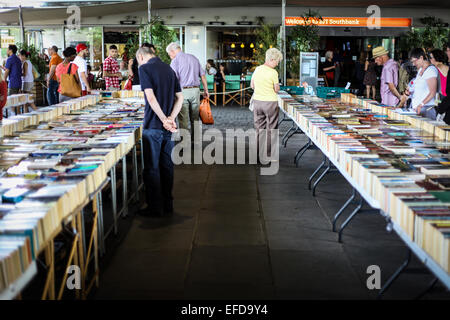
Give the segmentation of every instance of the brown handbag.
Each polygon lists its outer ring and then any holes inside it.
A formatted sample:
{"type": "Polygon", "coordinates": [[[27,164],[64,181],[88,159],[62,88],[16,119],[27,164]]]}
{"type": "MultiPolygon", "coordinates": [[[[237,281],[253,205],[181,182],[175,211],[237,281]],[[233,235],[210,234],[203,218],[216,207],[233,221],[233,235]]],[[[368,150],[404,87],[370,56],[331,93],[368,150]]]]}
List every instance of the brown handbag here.
{"type": "Polygon", "coordinates": [[[61,88],[61,94],[68,97],[75,98],[81,97],[81,86],[75,74],[71,74],[71,71],[72,63],[70,63],[67,74],[61,74],[60,84],[61,88]]]}

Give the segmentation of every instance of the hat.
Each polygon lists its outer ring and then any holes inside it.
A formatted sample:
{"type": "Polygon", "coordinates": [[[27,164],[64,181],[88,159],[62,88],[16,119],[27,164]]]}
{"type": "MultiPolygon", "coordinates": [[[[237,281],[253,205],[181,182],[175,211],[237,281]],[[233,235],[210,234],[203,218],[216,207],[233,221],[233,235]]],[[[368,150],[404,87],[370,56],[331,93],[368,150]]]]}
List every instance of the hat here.
{"type": "Polygon", "coordinates": [[[80,51],[87,49],[88,47],[83,43],[81,43],[77,45],[76,48],[77,53],[82,52],[80,51]]]}
{"type": "Polygon", "coordinates": [[[372,51],[373,59],[374,59],[381,56],[389,54],[389,50],[388,52],[384,47],[380,46],[375,48],[372,51]]]}

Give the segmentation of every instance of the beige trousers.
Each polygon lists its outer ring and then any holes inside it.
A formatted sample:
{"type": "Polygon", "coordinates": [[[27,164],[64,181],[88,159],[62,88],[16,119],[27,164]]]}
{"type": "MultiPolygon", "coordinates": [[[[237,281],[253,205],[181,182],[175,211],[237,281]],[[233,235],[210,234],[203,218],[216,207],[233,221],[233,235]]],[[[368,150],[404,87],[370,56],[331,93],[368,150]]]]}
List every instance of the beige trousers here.
{"type": "Polygon", "coordinates": [[[193,140],[194,134],[194,121],[199,121],[200,92],[199,88],[190,88],[188,89],[183,89],[182,91],[184,100],[182,106],[182,108],[178,116],[179,126],[183,129],[189,129],[189,125],[190,123],[191,137],[193,140]]]}
{"type": "Polygon", "coordinates": [[[254,100],[254,126],[257,132],[258,147],[262,146],[266,139],[267,147],[267,155],[270,156],[271,154],[271,148],[270,129],[278,129],[278,120],[279,116],[278,103],[277,101],[264,101],[254,100]]]}

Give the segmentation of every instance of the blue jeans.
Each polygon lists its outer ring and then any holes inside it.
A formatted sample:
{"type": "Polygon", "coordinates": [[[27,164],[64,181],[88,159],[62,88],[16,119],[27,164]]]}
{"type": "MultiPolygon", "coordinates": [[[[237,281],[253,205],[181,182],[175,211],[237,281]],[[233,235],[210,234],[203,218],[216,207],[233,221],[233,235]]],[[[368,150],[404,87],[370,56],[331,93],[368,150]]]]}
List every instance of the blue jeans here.
{"type": "Polygon", "coordinates": [[[424,117],[428,118],[432,120],[436,120],[437,114],[436,109],[431,105],[432,106],[428,105],[429,106],[423,106],[421,109],[420,115],[423,117],[424,117]]]}
{"type": "Polygon", "coordinates": [[[49,86],[47,90],[47,98],[49,105],[53,105],[59,103],[59,95],[57,90],[59,85],[57,81],[52,79],[50,79],[49,84],[49,86]]]}
{"type": "Polygon", "coordinates": [[[174,174],[174,166],[171,157],[174,143],[171,139],[172,134],[168,131],[156,129],[144,129],[142,138],[143,140],[144,167],[143,174],[143,179],[145,187],[146,199],[150,213],[161,214],[163,211],[168,212],[173,212],[173,198],[172,194],[174,174]]]}

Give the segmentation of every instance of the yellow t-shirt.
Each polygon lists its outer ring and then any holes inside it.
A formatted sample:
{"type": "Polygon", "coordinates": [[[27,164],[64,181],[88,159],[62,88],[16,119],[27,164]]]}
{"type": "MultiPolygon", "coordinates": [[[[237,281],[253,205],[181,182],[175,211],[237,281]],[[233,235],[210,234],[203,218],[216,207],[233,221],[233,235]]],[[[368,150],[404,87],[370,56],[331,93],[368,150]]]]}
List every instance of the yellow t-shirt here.
{"type": "Polygon", "coordinates": [[[278,78],[278,73],[276,70],[265,65],[261,65],[256,68],[252,76],[255,88],[253,98],[260,101],[278,101],[277,95],[274,89],[274,85],[279,83],[278,78]]]}

